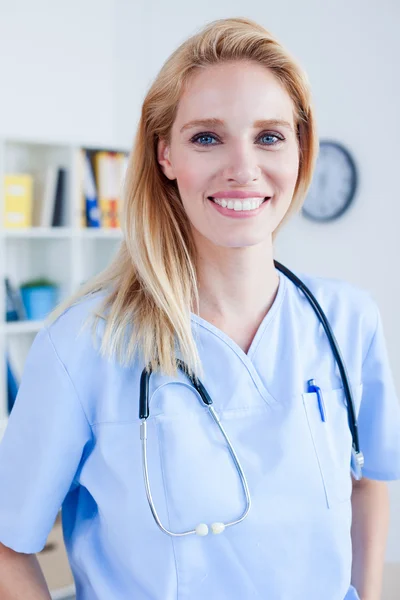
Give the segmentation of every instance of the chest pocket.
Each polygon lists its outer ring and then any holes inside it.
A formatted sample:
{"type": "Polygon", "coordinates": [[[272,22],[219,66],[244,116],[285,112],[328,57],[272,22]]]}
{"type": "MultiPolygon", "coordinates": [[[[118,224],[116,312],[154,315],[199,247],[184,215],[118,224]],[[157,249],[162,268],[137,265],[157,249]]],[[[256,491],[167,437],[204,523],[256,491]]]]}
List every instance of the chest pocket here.
{"type": "MultiPolygon", "coordinates": [[[[155,418],[165,494],[165,500],[167,504],[169,524],[174,531],[188,530],[203,522],[209,524],[220,521],[224,522],[234,520],[242,514],[246,505],[244,493],[239,476],[225,440],[206,409],[200,413],[179,417],[159,416],[155,418]]],[[[234,444],[231,434],[240,419],[229,420],[227,426],[228,434],[234,444]]]]}
{"type": "MultiPolygon", "coordinates": [[[[336,389],[321,389],[325,411],[325,421],[322,420],[318,399],[316,392],[303,393],[303,402],[319,468],[329,509],[340,503],[350,500],[352,489],[351,473],[350,469],[351,459],[352,438],[348,423],[348,416],[344,388],[336,389]]],[[[352,387],[352,391],[356,410],[360,403],[362,392],[362,384],[352,387]]]]}
{"type": "MultiPolygon", "coordinates": [[[[160,386],[151,400],[153,416],[149,418],[153,426],[155,438],[153,442],[158,449],[164,495],[157,498],[160,507],[165,501],[169,528],[176,532],[194,529],[199,523],[225,522],[236,520],[243,512],[246,506],[246,499],[241,480],[225,439],[192,385],[177,382],[160,386]]],[[[219,415],[235,450],[242,456],[241,440],[250,434],[256,415],[265,413],[268,409],[263,404],[257,409],[246,407],[219,415]]]]}

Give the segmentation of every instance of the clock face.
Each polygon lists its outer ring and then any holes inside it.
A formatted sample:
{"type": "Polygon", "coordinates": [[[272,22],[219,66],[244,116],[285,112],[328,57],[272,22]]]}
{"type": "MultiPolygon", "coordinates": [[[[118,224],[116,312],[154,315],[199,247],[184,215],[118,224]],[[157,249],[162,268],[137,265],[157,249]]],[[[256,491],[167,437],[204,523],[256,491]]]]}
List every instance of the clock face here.
{"type": "Polygon", "coordinates": [[[329,141],[320,141],[320,149],[312,181],[302,209],[302,214],[310,219],[318,221],[330,221],[342,215],[350,205],[354,197],[357,185],[357,173],[355,164],[348,150],[338,143],[329,141]]]}

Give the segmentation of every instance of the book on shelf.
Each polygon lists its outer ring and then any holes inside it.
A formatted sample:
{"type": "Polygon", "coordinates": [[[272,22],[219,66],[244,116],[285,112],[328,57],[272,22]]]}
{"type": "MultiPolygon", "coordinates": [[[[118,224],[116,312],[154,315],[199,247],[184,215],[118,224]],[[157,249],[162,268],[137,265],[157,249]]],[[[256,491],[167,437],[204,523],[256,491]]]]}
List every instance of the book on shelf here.
{"type": "Polygon", "coordinates": [[[27,319],[27,314],[23,303],[21,294],[19,288],[15,287],[11,284],[10,280],[7,276],[4,281],[5,282],[6,298],[6,322],[9,322],[25,320],[27,319]]]}
{"type": "Polygon", "coordinates": [[[11,229],[31,227],[32,223],[33,189],[33,179],[32,175],[25,173],[5,174],[3,187],[4,191],[4,205],[3,224],[6,229],[11,229]]]}
{"type": "Polygon", "coordinates": [[[101,227],[101,215],[99,207],[98,196],[96,186],[95,178],[91,161],[87,153],[84,153],[83,159],[84,161],[84,171],[83,188],[84,204],[86,216],[87,227],[93,227],[97,228],[101,227]]]}
{"type": "Polygon", "coordinates": [[[37,190],[34,202],[34,226],[45,227],[55,227],[64,225],[65,220],[64,216],[66,205],[66,183],[67,171],[64,167],[51,166],[47,166],[45,170],[38,174],[37,190]]]}
{"type": "Polygon", "coordinates": [[[57,177],[57,183],[55,192],[54,203],[54,208],[52,220],[52,227],[59,227],[64,225],[65,218],[64,217],[65,210],[66,184],[67,171],[63,168],[58,168],[57,177]]]}
{"type": "Polygon", "coordinates": [[[95,157],[96,179],[98,188],[99,202],[102,218],[102,223],[104,228],[116,228],[120,227],[119,218],[119,163],[115,154],[107,152],[98,152],[95,157]]]}
{"type": "Polygon", "coordinates": [[[120,227],[120,220],[123,198],[123,187],[128,161],[128,155],[123,152],[82,149],[80,159],[81,165],[80,169],[81,191],[81,223],[83,227],[102,227],[108,229],[116,229],[120,227]]]}
{"type": "Polygon", "coordinates": [[[57,167],[48,166],[44,171],[38,174],[37,179],[37,191],[34,203],[34,225],[42,227],[51,227],[53,218],[54,206],[54,200],[56,191],[57,179],[57,167]]]}

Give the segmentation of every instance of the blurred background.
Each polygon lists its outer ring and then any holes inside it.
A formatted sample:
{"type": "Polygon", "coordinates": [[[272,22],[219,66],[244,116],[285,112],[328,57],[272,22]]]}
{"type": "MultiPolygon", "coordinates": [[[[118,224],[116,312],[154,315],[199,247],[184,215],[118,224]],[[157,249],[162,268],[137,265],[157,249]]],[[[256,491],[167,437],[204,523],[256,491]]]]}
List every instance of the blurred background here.
{"type": "MultiPolygon", "coordinates": [[[[309,215],[298,214],[279,235],[276,246],[277,258],[296,271],[344,279],[371,292],[381,311],[393,374],[400,392],[400,285],[398,280],[400,204],[398,176],[400,171],[400,85],[396,66],[400,57],[400,4],[394,0],[340,0],[325,2],[314,0],[227,0],[192,2],[181,0],[70,0],[64,3],[47,0],[0,0],[0,71],[3,83],[0,98],[0,175],[3,181],[0,193],[1,222],[0,235],[0,303],[0,353],[7,359],[0,362],[0,420],[4,429],[28,351],[43,317],[52,306],[110,261],[121,239],[118,218],[119,194],[144,95],[163,62],[181,42],[210,20],[241,15],[257,20],[279,38],[305,69],[311,82],[320,138],[325,144],[309,203],[309,215]]],[[[38,555],[55,598],[66,598],[74,592],[62,542],[60,523],[56,522],[45,550],[38,555]]],[[[390,484],[392,509],[385,576],[384,600],[400,598],[400,483],[390,484]]]]}

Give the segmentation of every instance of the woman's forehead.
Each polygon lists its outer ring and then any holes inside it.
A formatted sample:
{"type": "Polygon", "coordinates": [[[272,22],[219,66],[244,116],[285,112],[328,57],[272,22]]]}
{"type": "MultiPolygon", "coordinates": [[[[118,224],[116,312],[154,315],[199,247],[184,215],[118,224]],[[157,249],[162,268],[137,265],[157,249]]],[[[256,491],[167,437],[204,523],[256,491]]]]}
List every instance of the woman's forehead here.
{"type": "Polygon", "coordinates": [[[286,120],[293,126],[293,102],[289,94],[270,69],[258,64],[241,61],[241,62],[213,65],[196,71],[186,85],[178,106],[175,122],[175,129],[178,133],[190,121],[213,118],[224,122],[228,127],[230,121],[250,126],[256,121],[268,119],[286,120]]]}

